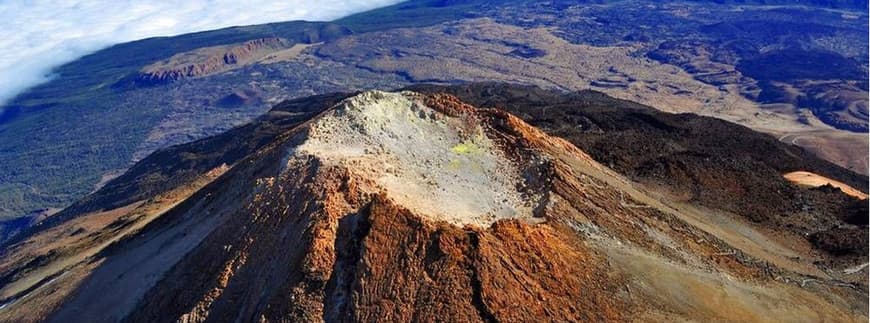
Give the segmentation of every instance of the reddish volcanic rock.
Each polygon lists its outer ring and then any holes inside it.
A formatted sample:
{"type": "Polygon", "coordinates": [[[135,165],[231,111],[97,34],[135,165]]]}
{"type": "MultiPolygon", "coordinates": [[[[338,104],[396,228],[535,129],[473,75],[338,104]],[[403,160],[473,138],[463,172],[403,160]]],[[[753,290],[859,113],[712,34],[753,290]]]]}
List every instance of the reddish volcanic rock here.
{"type": "Polygon", "coordinates": [[[819,320],[846,321],[863,319],[859,309],[864,295],[847,287],[806,288],[791,283],[809,277],[823,284],[833,280],[825,273],[803,267],[727,230],[734,226],[747,233],[754,229],[734,221],[720,227],[712,226],[694,209],[653,195],[600,164],[567,141],[550,136],[502,110],[475,108],[450,95],[371,91],[353,96],[283,133],[229,167],[219,167],[183,192],[140,201],[128,207],[74,218],[13,247],[3,270],[1,321],[108,321],[151,322],[253,321],[352,322],[386,321],[531,322],[613,322],[679,319],[701,321],[819,320]],[[84,222],[94,235],[65,237],[64,246],[54,246],[52,238],[67,235],[84,222]]]}

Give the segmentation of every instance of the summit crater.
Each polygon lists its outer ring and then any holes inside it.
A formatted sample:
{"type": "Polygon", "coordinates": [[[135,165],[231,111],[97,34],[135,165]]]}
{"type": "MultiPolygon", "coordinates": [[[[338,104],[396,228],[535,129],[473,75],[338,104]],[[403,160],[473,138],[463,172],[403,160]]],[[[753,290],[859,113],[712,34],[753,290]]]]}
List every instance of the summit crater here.
{"type": "Polygon", "coordinates": [[[286,159],[314,157],[325,164],[342,166],[372,185],[374,190],[382,190],[398,203],[422,215],[460,225],[488,226],[500,219],[516,218],[531,219],[537,196],[527,191],[522,170],[536,166],[522,163],[544,163],[544,158],[529,151],[522,152],[528,156],[511,156],[493,130],[484,126],[474,108],[469,106],[446,106],[419,93],[368,91],[347,99],[312,123],[302,144],[291,148],[286,159]]]}

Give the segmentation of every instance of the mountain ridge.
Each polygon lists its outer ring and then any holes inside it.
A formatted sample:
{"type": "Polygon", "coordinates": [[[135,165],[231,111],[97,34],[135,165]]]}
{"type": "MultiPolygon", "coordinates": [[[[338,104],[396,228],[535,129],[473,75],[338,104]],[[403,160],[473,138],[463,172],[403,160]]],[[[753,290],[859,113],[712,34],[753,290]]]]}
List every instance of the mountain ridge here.
{"type": "MultiPolygon", "coordinates": [[[[542,315],[569,320],[621,321],[627,319],[660,320],[666,317],[764,320],[773,310],[778,318],[813,320],[820,314],[837,321],[860,320],[866,311],[866,282],[840,270],[866,261],[866,252],[848,249],[844,255],[799,247],[810,243],[786,229],[748,223],[724,213],[698,207],[698,201],[681,202],[615,172],[564,139],[551,136],[503,110],[483,107],[482,100],[525,114],[532,122],[536,106],[575,103],[588,113],[622,102],[596,93],[561,94],[529,87],[488,83],[448,87],[408,88],[415,92],[324,95],[285,102],[257,122],[216,137],[154,153],[138,164],[156,174],[177,166],[155,185],[129,186],[133,191],[105,198],[117,189],[152,177],[135,169],[107,184],[88,202],[60,213],[67,215],[17,241],[5,243],[0,271],[0,317],[12,318],[160,321],[181,319],[196,321],[218,317],[242,319],[367,320],[385,316],[399,320],[446,317],[482,320],[526,320],[542,315]],[[454,178],[401,177],[404,171],[417,174],[400,155],[431,156],[415,161],[450,173],[461,167],[456,176],[469,179],[486,172],[488,159],[462,159],[469,154],[487,157],[488,151],[501,151],[513,165],[530,165],[516,190],[530,189],[543,199],[528,217],[473,223],[451,222],[412,202],[425,196],[401,197],[412,190],[390,189],[392,175],[412,184],[454,190],[463,182],[454,178]],[[446,140],[449,144],[413,145],[398,149],[358,146],[361,135],[408,140],[405,133],[424,141],[446,140]],[[393,156],[394,172],[371,173],[365,161],[376,156],[393,156]],[[480,125],[493,145],[478,137],[468,126],[480,125]],[[448,136],[428,127],[454,123],[448,136]],[[188,157],[166,159],[182,165],[154,162],[163,154],[188,157]],[[201,163],[188,163],[198,158],[184,150],[200,149],[201,163]],[[690,305],[673,301],[683,295],[692,301],[690,305]],[[388,118],[379,109],[403,113],[388,118]],[[426,154],[432,148],[450,158],[426,154]],[[336,150],[329,142],[356,149],[336,150]],[[99,206],[100,196],[115,203],[99,206]]],[[[647,124],[659,125],[668,118],[650,109],[647,124]]],[[[836,213],[818,213],[818,220],[835,221],[836,213]]],[[[609,112],[629,115],[634,112],[611,106],[609,112]]],[[[849,197],[836,189],[825,195],[849,197]]],[[[566,136],[570,139],[584,145],[581,136],[566,136]]],[[[866,236],[866,224],[854,227],[866,236]]]]}

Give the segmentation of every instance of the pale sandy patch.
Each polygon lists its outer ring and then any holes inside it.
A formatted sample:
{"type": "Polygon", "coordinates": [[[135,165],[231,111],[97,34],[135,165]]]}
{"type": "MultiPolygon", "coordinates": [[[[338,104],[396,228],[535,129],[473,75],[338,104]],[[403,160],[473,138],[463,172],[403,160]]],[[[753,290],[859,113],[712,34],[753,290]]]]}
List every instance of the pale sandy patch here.
{"type": "Polygon", "coordinates": [[[867,199],[868,195],[846,184],[811,172],[803,171],[796,171],[782,175],[788,180],[798,185],[813,187],[818,187],[829,184],[842,190],[846,194],[861,199],[867,199]]]}

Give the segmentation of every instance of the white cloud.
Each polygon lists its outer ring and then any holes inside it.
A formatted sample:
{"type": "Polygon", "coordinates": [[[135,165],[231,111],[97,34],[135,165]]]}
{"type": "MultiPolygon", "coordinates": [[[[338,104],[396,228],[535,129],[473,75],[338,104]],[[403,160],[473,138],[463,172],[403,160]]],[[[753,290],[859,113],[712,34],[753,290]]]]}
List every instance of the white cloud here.
{"type": "Polygon", "coordinates": [[[110,45],[155,36],[167,36],[234,26],[293,20],[331,20],[350,14],[399,2],[395,0],[301,0],[278,1],[258,0],[235,1],[227,0],[0,0],[0,69],[0,105],[27,88],[47,80],[53,68],[110,45]]]}

